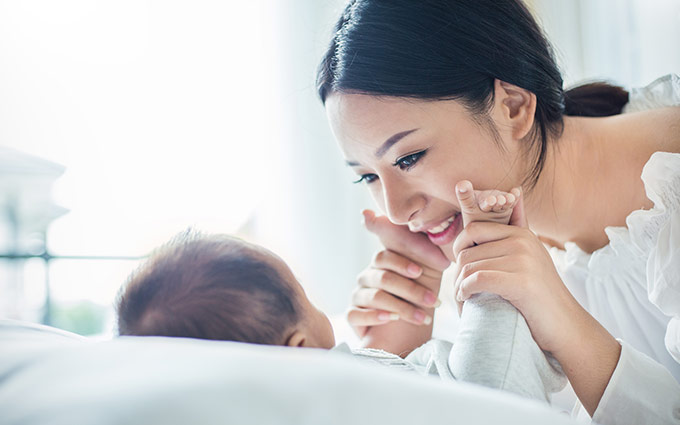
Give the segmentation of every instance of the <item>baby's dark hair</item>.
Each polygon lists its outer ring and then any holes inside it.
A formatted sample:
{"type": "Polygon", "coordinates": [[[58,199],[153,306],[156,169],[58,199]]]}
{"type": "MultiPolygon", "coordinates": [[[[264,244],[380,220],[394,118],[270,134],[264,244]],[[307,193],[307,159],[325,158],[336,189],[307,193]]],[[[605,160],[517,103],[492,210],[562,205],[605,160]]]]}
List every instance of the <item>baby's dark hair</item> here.
{"type": "Polygon", "coordinates": [[[300,318],[300,308],[293,288],[266,259],[269,254],[266,250],[236,238],[224,235],[204,235],[189,231],[175,237],[172,241],[155,251],[148,260],[137,269],[120,289],[116,305],[119,335],[188,337],[193,338],[236,341],[272,345],[285,345],[288,334],[300,318]]]}

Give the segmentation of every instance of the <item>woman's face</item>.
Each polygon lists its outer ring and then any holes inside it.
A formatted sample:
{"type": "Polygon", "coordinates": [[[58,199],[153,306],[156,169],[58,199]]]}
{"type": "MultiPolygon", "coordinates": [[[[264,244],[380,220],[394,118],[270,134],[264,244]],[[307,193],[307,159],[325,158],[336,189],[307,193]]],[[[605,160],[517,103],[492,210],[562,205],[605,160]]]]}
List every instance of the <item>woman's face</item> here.
{"type": "Polygon", "coordinates": [[[507,191],[519,184],[522,164],[518,164],[517,143],[512,143],[511,130],[502,125],[502,118],[494,106],[490,113],[499,134],[498,141],[494,140],[491,131],[476,122],[459,101],[424,101],[391,97],[378,97],[366,95],[333,93],[326,101],[326,109],[331,127],[349,165],[357,173],[357,180],[366,185],[381,210],[394,224],[407,225],[412,232],[426,232],[431,241],[440,246],[446,256],[453,260],[450,247],[462,228],[459,205],[454,190],[456,182],[466,179],[471,181],[475,189],[496,189],[507,191]]]}

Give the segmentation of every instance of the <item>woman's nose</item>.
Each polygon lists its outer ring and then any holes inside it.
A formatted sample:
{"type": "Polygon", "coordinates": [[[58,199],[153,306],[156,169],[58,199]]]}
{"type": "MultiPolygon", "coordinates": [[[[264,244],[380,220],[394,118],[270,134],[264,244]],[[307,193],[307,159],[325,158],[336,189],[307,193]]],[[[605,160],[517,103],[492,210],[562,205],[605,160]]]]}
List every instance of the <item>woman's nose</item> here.
{"type": "Polygon", "coordinates": [[[392,223],[403,225],[407,224],[420,210],[424,205],[424,198],[420,196],[407,185],[402,182],[386,182],[383,178],[383,197],[385,213],[392,223]]]}

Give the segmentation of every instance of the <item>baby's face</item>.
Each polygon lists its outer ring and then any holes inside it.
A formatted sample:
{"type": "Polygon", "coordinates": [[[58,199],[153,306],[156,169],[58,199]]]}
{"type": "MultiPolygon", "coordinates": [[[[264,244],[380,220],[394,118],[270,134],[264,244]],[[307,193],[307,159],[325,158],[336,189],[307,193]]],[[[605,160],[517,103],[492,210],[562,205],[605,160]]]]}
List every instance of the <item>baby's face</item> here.
{"type": "Polygon", "coordinates": [[[302,309],[300,322],[298,326],[307,336],[304,346],[309,347],[329,349],[335,347],[335,341],[333,329],[329,319],[324,313],[315,307],[306,295],[303,288],[285,262],[272,253],[267,253],[267,261],[275,267],[277,271],[291,286],[294,289],[297,300],[302,309]]]}

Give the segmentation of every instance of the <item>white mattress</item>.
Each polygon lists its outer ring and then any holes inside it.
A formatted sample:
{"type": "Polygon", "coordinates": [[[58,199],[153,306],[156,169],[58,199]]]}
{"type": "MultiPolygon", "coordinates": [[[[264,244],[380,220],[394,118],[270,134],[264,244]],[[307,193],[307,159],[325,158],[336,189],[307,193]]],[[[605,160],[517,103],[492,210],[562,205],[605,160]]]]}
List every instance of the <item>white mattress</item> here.
{"type": "Polygon", "coordinates": [[[573,422],[563,415],[543,405],[511,394],[467,384],[445,382],[362,363],[348,355],[330,353],[322,350],[261,346],[248,344],[172,338],[120,338],[109,341],[93,341],[51,328],[0,319],[0,425],[35,424],[69,425],[86,424],[259,424],[492,424],[568,424],[573,422]]]}

